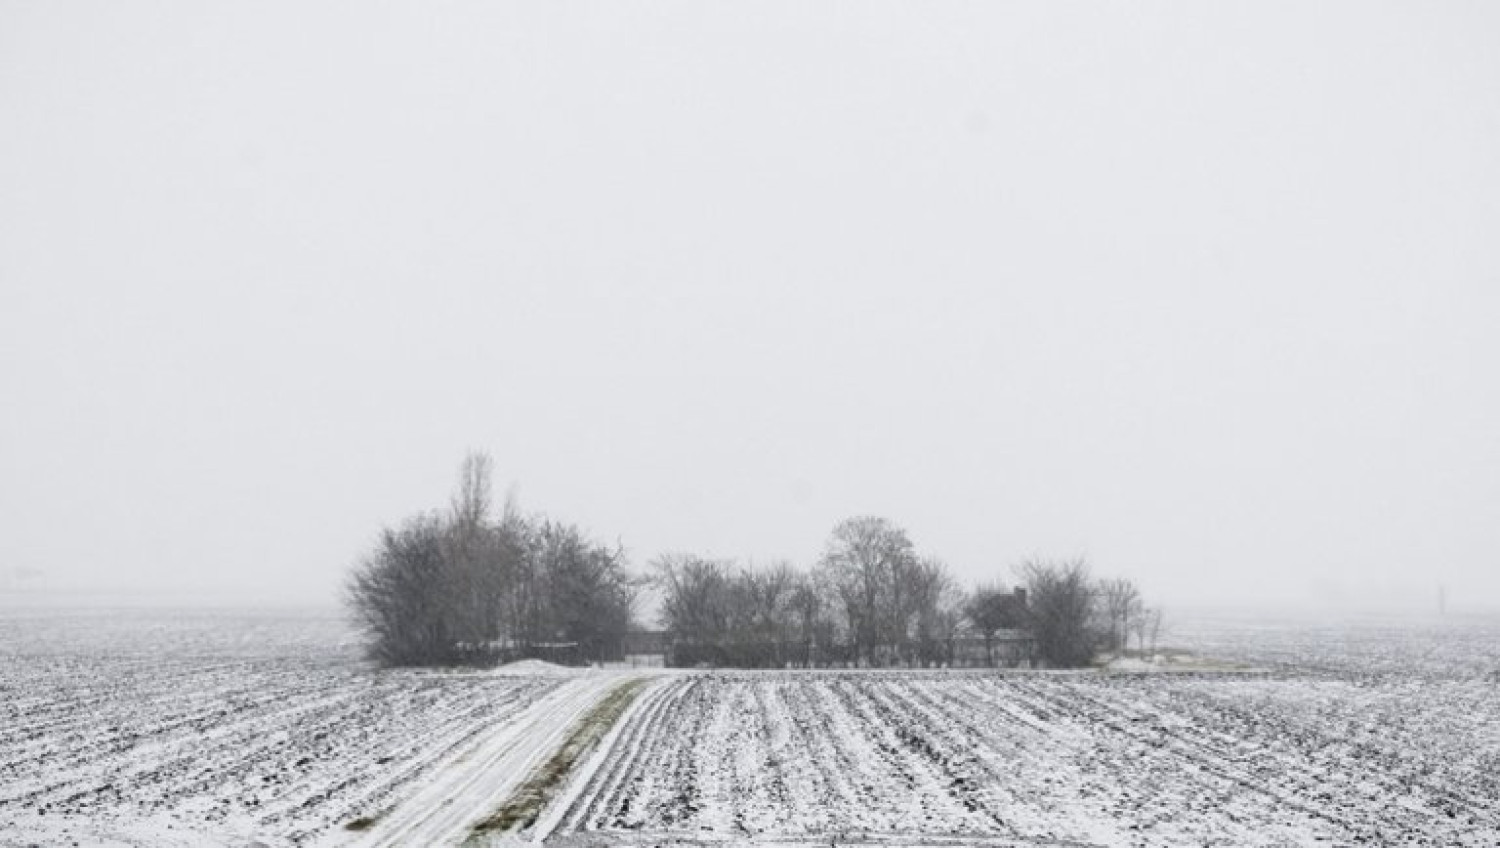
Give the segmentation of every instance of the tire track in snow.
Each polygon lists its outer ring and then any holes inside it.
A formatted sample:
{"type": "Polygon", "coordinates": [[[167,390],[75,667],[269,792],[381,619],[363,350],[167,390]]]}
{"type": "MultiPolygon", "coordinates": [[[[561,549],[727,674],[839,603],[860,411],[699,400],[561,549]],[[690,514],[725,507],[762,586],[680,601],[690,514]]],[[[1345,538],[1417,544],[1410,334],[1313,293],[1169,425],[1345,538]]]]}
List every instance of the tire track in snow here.
{"type": "Polygon", "coordinates": [[[514,715],[431,776],[419,791],[375,823],[364,837],[352,843],[360,848],[396,848],[400,846],[438,846],[459,844],[470,835],[471,827],[493,812],[564,740],[569,729],[614,687],[631,678],[631,674],[591,673],[568,681],[514,715]]]}

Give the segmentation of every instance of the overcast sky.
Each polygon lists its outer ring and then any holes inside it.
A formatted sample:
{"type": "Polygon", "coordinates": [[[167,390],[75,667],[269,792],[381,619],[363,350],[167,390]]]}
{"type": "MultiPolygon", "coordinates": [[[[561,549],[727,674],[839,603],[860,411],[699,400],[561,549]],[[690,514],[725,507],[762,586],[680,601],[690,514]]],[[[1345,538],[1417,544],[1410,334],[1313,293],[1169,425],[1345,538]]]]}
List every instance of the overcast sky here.
{"type": "Polygon", "coordinates": [[[380,527],[446,501],[465,450],[486,449],[524,504],[623,542],[638,566],[667,549],[811,563],[836,520],[860,513],[888,516],[966,579],[1003,576],[1025,555],[1088,555],[1097,572],[1132,576],[1168,604],[1331,603],[1432,609],[1441,582],[1454,606],[1500,606],[1500,7],[1492,3],[557,3],[6,3],[0,21],[0,589],[327,604],[380,527]]]}

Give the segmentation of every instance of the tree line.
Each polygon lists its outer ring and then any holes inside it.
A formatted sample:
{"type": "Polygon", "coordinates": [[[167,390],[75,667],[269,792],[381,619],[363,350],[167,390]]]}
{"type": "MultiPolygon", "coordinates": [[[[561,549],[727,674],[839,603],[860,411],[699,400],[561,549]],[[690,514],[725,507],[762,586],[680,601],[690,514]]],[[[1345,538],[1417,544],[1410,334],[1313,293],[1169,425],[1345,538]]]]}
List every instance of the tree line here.
{"type": "Polygon", "coordinates": [[[492,516],[489,457],[474,454],[464,460],[457,491],[448,510],[421,514],[382,532],[376,546],[351,574],[346,597],[375,660],[387,665],[484,664],[529,656],[574,663],[621,660],[641,588],[653,584],[661,597],[660,620],[672,665],[762,668],[797,666],[924,667],[955,665],[965,644],[981,641],[984,665],[995,665],[999,635],[1022,636],[1030,662],[1051,667],[1087,666],[1099,652],[1154,645],[1161,628],[1161,613],[1146,608],[1137,585],[1126,579],[1095,580],[1084,560],[1029,560],[1016,567],[1017,592],[994,580],[965,590],[940,559],[918,552],[905,530],[884,518],[863,515],[837,523],[815,565],[803,570],[783,561],[757,566],[687,552],[662,555],[651,562],[649,576],[632,576],[622,549],[598,543],[577,527],[538,516],[524,517],[512,502],[492,516]]]}
{"type": "Polygon", "coordinates": [[[810,666],[832,664],[881,665],[938,665],[949,659],[963,619],[963,595],[941,561],[918,555],[905,532],[885,519],[858,516],[837,525],[816,570],[803,572],[784,562],[757,568],[690,554],[665,555],[654,562],[654,577],[662,592],[662,623],[671,637],[676,663],[753,667],[810,666]]]}
{"type": "Polygon", "coordinates": [[[662,624],[670,635],[674,664],[761,668],[795,666],[930,667],[955,665],[963,640],[981,640],[985,665],[996,666],[995,643],[999,633],[1020,634],[1027,644],[1026,660],[1052,667],[1086,666],[1102,651],[1124,651],[1134,635],[1141,650],[1159,634],[1161,613],[1145,608],[1139,588],[1127,579],[1094,580],[1085,560],[1028,560],[1016,567],[1017,591],[995,580],[966,591],[938,558],[920,555],[904,530],[883,517],[866,516],[847,519],[834,528],[823,553],[811,569],[800,570],[783,561],[760,567],[690,554],[669,554],[654,561],[654,580],[663,593],[662,624]]]}

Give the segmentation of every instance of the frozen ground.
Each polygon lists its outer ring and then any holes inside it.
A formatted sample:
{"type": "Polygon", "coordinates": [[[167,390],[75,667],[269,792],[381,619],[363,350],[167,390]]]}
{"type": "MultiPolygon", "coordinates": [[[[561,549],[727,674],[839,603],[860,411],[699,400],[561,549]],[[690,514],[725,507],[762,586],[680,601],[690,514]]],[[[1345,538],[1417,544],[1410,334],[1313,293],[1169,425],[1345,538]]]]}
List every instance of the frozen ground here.
{"type": "MultiPolygon", "coordinates": [[[[1494,620],[1333,625],[1259,621],[1183,625],[1173,641],[1271,671],[1259,673],[1000,674],[959,672],[666,673],[650,683],[525,836],[560,845],[819,844],[1036,846],[1500,845],[1500,629],[1494,620]]],[[[497,673],[375,672],[362,665],[347,632],[333,615],[0,610],[0,845],[319,846],[458,844],[476,817],[492,810],[620,677],[518,666],[497,673]]]]}
{"type": "Polygon", "coordinates": [[[1376,676],[1457,680],[1476,678],[1500,679],[1500,614],[1485,615],[1469,614],[1442,617],[1281,615],[1275,616],[1223,612],[1175,615],[1170,641],[1206,655],[1263,666],[1353,678],[1376,676]]]}
{"type": "Polygon", "coordinates": [[[1358,682],[1284,675],[1010,675],[856,672],[685,675],[653,689],[632,715],[620,739],[559,822],[558,832],[580,832],[620,844],[648,844],[668,838],[795,843],[827,839],[897,844],[954,836],[996,844],[1135,845],[1495,845],[1500,838],[1500,707],[1495,684],[1483,681],[1358,682]]]}
{"type": "Polygon", "coordinates": [[[1420,621],[1198,620],[1178,634],[1188,647],[1266,671],[1251,673],[984,674],[959,672],[729,673],[679,676],[650,689],[618,729],[619,738],[540,828],[561,844],[596,845],[763,843],[1062,845],[1132,846],[1498,845],[1500,829],[1500,620],[1474,618],[1420,621]]]}
{"type": "Polygon", "coordinates": [[[9,610],[0,618],[0,845],[166,846],[339,844],[358,840],[379,844],[433,844],[462,826],[462,802],[482,806],[508,787],[508,773],[524,770],[580,704],[593,703],[599,675],[373,672],[362,664],[343,626],[334,615],[9,610]],[[436,787],[450,804],[429,805],[427,796],[402,804],[436,787]]]}

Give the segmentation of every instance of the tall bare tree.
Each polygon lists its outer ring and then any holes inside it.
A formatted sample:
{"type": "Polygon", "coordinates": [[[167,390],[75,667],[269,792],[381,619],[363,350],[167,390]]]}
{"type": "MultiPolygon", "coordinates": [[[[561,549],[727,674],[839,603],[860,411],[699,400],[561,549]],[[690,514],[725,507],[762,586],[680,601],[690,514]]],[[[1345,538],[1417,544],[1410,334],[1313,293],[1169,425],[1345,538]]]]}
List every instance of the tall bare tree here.
{"type": "Polygon", "coordinates": [[[793,627],[791,606],[792,596],[796,583],[796,574],[789,562],[778,561],[765,568],[746,568],[741,572],[740,581],[745,588],[745,597],[749,615],[747,641],[756,645],[764,655],[755,658],[754,664],[778,667],[785,665],[793,627]]]}
{"type": "Polygon", "coordinates": [[[691,666],[699,663],[724,664],[724,642],[730,626],[732,577],[729,563],[691,554],[665,554],[654,560],[655,580],[662,594],[661,622],[673,639],[674,663],[691,666]]]}
{"type": "Polygon", "coordinates": [[[820,649],[825,652],[832,647],[834,627],[827,614],[823,591],[815,577],[807,574],[797,574],[789,602],[793,632],[799,648],[799,655],[795,661],[803,667],[810,667],[819,660],[814,653],[820,649]]]}
{"type": "Polygon", "coordinates": [[[953,648],[962,614],[965,596],[943,562],[933,557],[922,558],[911,572],[911,606],[914,612],[912,639],[914,649],[906,662],[924,666],[951,664],[953,657],[953,648]]]}
{"type": "Polygon", "coordinates": [[[1051,667],[1079,667],[1087,665],[1093,658],[1099,636],[1090,625],[1095,615],[1095,596],[1087,563],[1081,559],[1060,561],[1028,560],[1019,567],[1019,572],[1028,589],[1030,609],[1029,621],[1039,657],[1051,667]]]}
{"type": "Polygon", "coordinates": [[[1133,581],[1125,578],[1112,578],[1099,581],[1098,588],[1100,611],[1106,619],[1111,650],[1124,650],[1127,646],[1128,640],[1142,611],[1142,597],[1139,589],[1133,581]]]}
{"type": "Polygon", "coordinates": [[[842,521],[834,528],[819,564],[836,593],[845,616],[853,655],[856,660],[873,665],[888,661],[901,647],[905,640],[907,575],[917,564],[914,548],[905,531],[885,519],[871,516],[861,516],[842,521]]]}
{"type": "Polygon", "coordinates": [[[455,526],[471,530],[484,526],[488,519],[492,497],[491,484],[493,461],[486,453],[472,451],[465,456],[460,468],[460,480],[451,502],[451,510],[455,526]]]}
{"type": "Polygon", "coordinates": [[[1132,630],[1137,639],[1139,651],[1146,653],[1149,639],[1149,649],[1153,654],[1157,649],[1157,644],[1163,628],[1163,614],[1160,608],[1144,608],[1132,623],[1132,630]]]}

